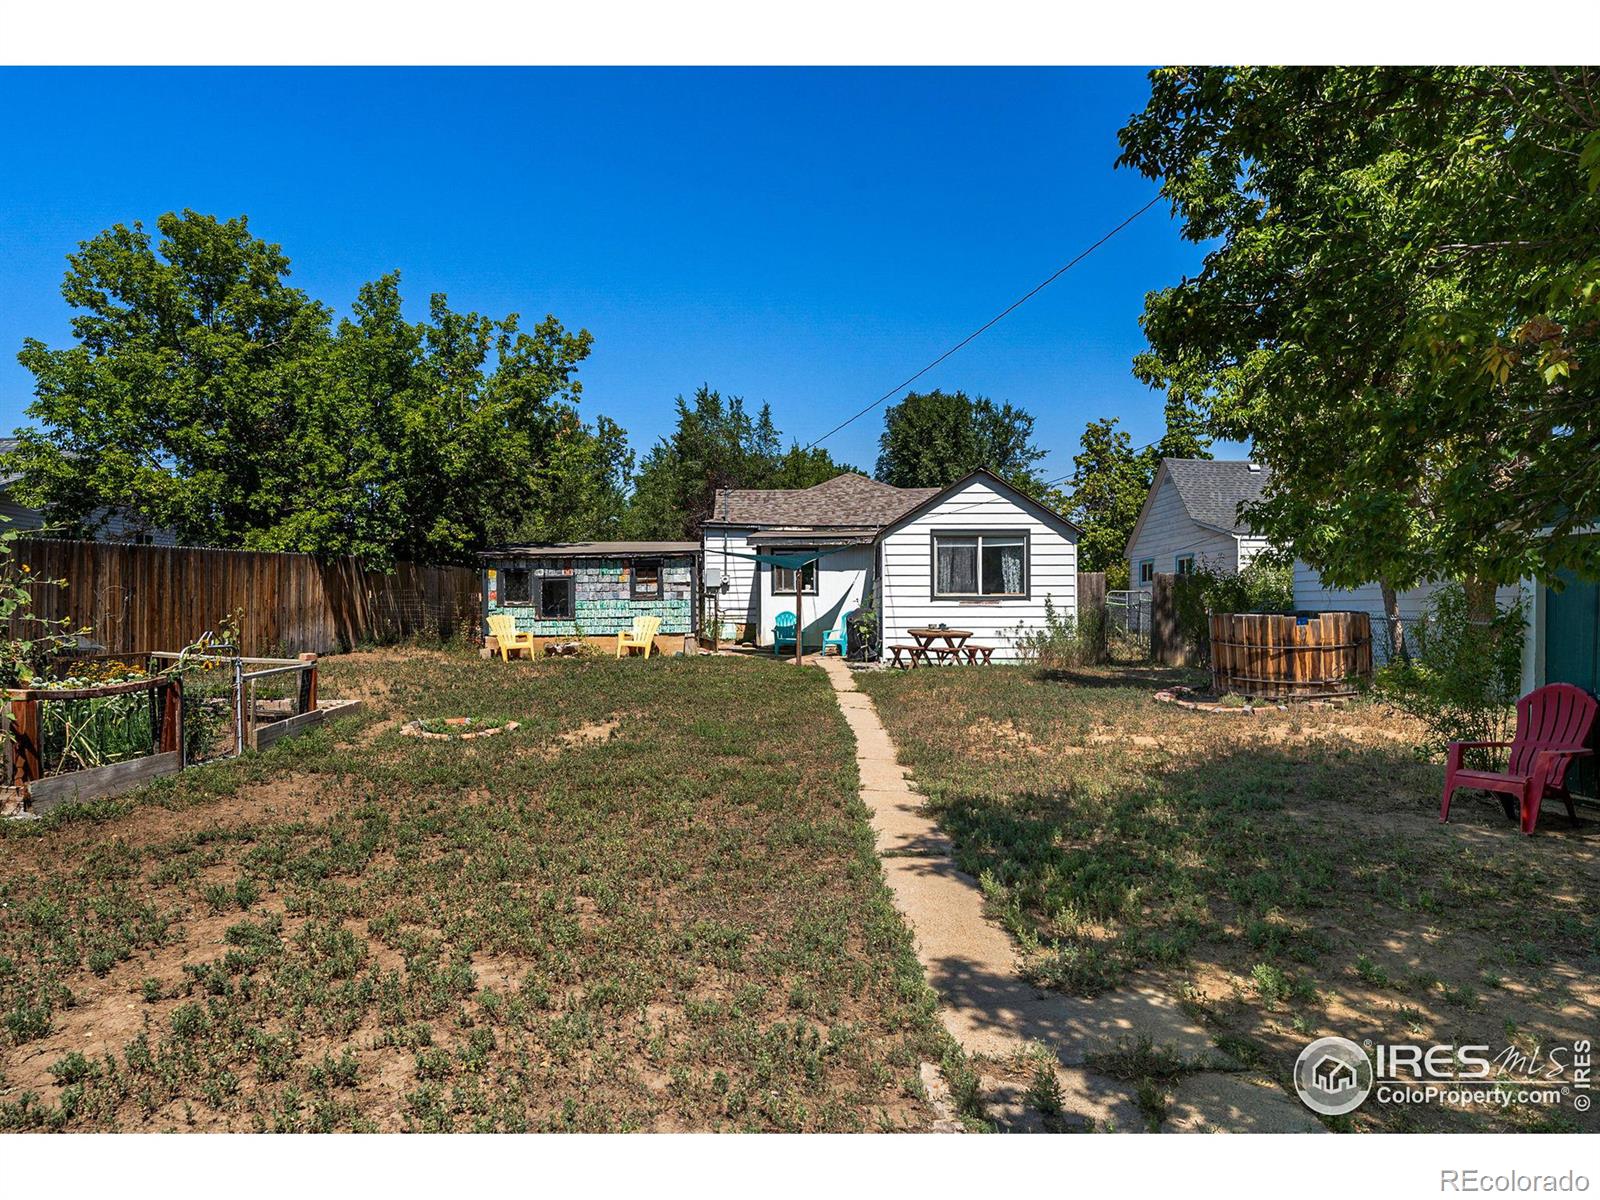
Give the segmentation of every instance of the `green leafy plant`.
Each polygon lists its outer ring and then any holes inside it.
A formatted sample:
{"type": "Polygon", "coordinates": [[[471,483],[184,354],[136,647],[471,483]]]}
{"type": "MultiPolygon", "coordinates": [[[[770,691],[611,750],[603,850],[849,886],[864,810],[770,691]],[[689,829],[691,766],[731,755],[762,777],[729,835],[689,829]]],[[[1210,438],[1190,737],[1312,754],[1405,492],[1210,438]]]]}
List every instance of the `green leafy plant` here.
{"type": "Polygon", "coordinates": [[[1100,622],[1104,619],[1100,613],[1085,613],[1082,621],[1061,613],[1056,608],[1051,597],[1046,596],[1043,625],[1032,626],[1020,623],[1013,634],[1018,657],[1045,670],[1056,670],[1080,666],[1097,661],[1102,643],[1100,636],[1100,622]]]}
{"type": "Polygon", "coordinates": [[[1460,584],[1448,584],[1433,594],[1423,617],[1408,630],[1412,654],[1389,664],[1378,673],[1374,694],[1391,709],[1418,719],[1427,731],[1416,752],[1425,759],[1439,756],[1450,741],[1508,741],[1514,729],[1514,704],[1520,693],[1525,615],[1521,599],[1486,620],[1474,618],[1466,591],[1460,584]]]}
{"type": "Polygon", "coordinates": [[[1292,567],[1261,554],[1239,571],[1219,570],[1199,561],[1191,573],[1175,577],[1174,604],[1177,623],[1183,638],[1209,652],[1209,616],[1214,613],[1259,612],[1293,612],[1293,590],[1292,567]]]}

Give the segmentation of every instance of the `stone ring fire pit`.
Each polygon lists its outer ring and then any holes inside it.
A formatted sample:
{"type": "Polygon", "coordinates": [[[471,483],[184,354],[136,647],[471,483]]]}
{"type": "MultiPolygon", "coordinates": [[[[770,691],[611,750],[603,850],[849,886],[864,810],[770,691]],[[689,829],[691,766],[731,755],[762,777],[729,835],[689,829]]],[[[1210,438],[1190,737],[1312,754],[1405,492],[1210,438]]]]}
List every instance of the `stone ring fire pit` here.
{"type": "Polygon", "coordinates": [[[412,720],[400,728],[402,735],[434,740],[468,740],[487,737],[519,728],[519,722],[511,721],[496,725],[486,725],[472,717],[450,717],[412,720]]]}

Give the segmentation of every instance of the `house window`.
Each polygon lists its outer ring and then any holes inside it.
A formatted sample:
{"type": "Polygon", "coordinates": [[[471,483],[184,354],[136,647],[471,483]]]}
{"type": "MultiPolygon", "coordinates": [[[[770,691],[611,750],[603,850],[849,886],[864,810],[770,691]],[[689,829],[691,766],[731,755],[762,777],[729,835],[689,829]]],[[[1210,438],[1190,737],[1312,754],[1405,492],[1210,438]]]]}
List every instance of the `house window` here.
{"type": "Polygon", "coordinates": [[[632,599],[658,599],[662,596],[661,573],[661,565],[659,561],[640,561],[634,563],[632,568],[631,595],[632,599]]]}
{"type": "Polygon", "coordinates": [[[527,567],[507,568],[501,575],[500,601],[501,605],[527,605],[532,603],[531,572],[527,567]]]}
{"type": "MultiPolygon", "coordinates": [[[[775,595],[793,595],[796,589],[795,570],[774,564],[772,570],[772,588],[775,595]]],[[[817,595],[817,562],[813,559],[800,568],[802,594],[817,595]]],[[[800,550],[793,553],[806,553],[810,551],[800,550]]]]}
{"type": "Polygon", "coordinates": [[[1028,544],[1026,535],[1018,533],[986,533],[967,535],[933,535],[935,566],[933,596],[938,597],[1014,597],[1028,595],[1028,544]]]}
{"type": "Polygon", "coordinates": [[[574,612],[574,602],[573,579],[569,576],[543,576],[539,582],[539,593],[538,616],[543,619],[572,619],[574,612]]]}
{"type": "Polygon", "coordinates": [[[1177,575],[1182,576],[1193,574],[1195,567],[1195,556],[1191,554],[1184,554],[1175,556],[1175,569],[1177,575]]]}
{"type": "Polygon", "coordinates": [[[1141,587],[1152,585],[1154,576],[1154,559],[1143,559],[1137,563],[1137,585],[1141,587]]]}

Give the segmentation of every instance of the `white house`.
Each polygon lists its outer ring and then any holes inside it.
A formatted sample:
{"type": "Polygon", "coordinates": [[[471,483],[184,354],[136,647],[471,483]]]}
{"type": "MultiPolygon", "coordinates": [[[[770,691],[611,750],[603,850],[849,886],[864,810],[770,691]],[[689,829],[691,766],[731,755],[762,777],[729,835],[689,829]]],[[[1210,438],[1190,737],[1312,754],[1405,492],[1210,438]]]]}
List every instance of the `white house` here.
{"type": "MultiPolygon", "coordinates": [[[[169,529],[148,527],[130,517],[126,510],[99,510],[90,518],[95,527],[94,540],[108,542],[124,542],[170,546],[177,545],[176,535],[169,529]]],[[[0,470],[0,527],[26,532],[44,529],[50,524],[45,513],[14,498],[12,488],[21,477],[16,471],[0,470]]],[[[0,438],[0,456],[17,448],[17,438],[0,438]]],[[[42,536],[62,536],[47,533],[42,536]]]]}
{"type": "Polygon", "coordinates": [[[1270,475],[1266,466],[1247,460],[1210,460],[1162,458],[1127,545],[1131,588],[1151,587],[1156,573],[1186,574],[1201,564],[1222,572],[1242,569],[1269,544],[1251,531],[1239,515],[1240,505],[1259,498],[1270,475]]]}
{"type": "Polygon", "coordinates": [[[795,611],[795,571],[756,556],[817,552],[817,557],[799,569],[805,644],[813,647],[846,616],[862,608],[876,613],[879,646],[910,642],[909,628],[940,624],[973,632],[972,642],[994,647],[996,659],[1015,658],[1016,631],[1042,625],[1047,597],[1061,616],[1077,617],[1077,527],[1057,513],[1020,492],[990,472],[980,469],[944,489],[900,489],[848,472],[806,490],[720,490],[702,533],[705,575],[720,580],[713,594],[721,636],[770,647],[778,613],[795,611]]]}

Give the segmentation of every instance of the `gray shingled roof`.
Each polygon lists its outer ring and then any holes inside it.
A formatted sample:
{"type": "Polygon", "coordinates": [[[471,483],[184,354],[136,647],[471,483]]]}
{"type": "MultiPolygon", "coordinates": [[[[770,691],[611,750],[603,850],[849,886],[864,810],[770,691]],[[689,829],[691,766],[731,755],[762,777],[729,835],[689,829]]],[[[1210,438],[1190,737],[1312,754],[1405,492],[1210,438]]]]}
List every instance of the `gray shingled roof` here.
{"type": "Polygon", "coordinates": [[[614,557],[691,555],[699,552],[701,543],[678,541],[602,541],[598,542],[556,542],[503,545],[480,552],[480,557],[489,558],[516,557],[614,557]]]}
{"type": "Polygon", "coordinates": [[[937,488],[897,488],[854,473],[845,473],[807,489],[718,489],[708,523],[793,528],[837,528],[882,527],[942,491],[937,488]]]}
{"type": "Polygon", "coordinates": [[[1236,534],[1247,534],[1252,531],[1238,518],[1238,505],[1259,499],[1269,478],[1269,471],[1265,466],[1245,460],[1209,460],[1164,458],[1162,462],[1188,515],[1198,523],[1236,534]]]}

